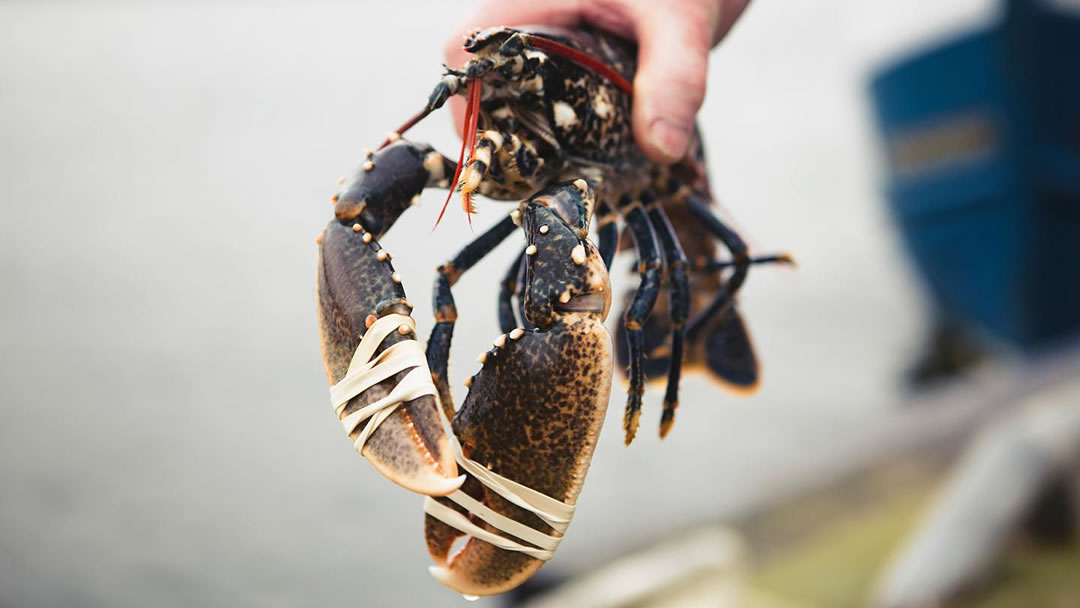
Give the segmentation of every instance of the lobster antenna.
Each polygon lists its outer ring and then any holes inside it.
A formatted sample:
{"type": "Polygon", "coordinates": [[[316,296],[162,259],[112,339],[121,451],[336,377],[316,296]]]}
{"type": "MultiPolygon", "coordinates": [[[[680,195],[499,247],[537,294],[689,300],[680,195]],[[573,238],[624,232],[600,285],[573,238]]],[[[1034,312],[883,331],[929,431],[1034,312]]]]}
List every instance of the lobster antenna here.
{"type": "Polygon", "coordinates": [[[527,45],[571,60],[597,73],[610,81],[627,94],[633,95],[633,86],[627,79],[605,63],[583,52],[553,40],[530,34],[525,41],[527,45]]]}
{"type": "Polygon", "coordinates": [[[419,122],[429,115],[432,111],[431,107],[426,106],[422,110],[409,119],[399,128],[389,134],[387,138],[381,143],[377,150],[381,150],[400,138],[403,134],[419,122]]]}

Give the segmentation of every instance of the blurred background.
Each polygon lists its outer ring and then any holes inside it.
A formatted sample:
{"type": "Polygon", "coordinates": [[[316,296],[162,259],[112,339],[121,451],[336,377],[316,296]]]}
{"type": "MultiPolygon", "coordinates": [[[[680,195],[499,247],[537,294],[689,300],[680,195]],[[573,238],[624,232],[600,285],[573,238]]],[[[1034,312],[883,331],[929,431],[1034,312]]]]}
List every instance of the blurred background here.
{"type": "MultiPolygon", "coordinates": [[[[424,101],[438,77],[448,28],[477,3],[458,2],[3,2],[0,7],[0,274],[4,283],[0,324],[0,606],[442,606],[464,601],[428,576],[419,498],[388,483],[353,451],[328,405],[314,311],[315,236],[330,217],[335,181],[424,101]]],[[[756,251],[792,251],[799,269],[755,268],[740,303],[763,365],[763,388],[751,398],[732,396],[701,377],[686,377],[677,424],[667,441],[658,440],[661,389],[650,388],[638,440],[626,449],[620,427],[626,387],[617,379],[607,420],[570,533],[528,590],[478,604],[778,606],[916,605],[941,599],[966,605],[1077,606],[1080,554],[1068,543],[1074,488],[1078,356],[1057,332],[1032,338],[994,334],[994,319],[973,315],[921,274],[951,250],[924,246],[905,206],[927,145],[919,112],[941,90],[968,90],[951,74],[889,81],[891,71],[927,48],[1001,25],[1010,15],[998,0],[819,0],[809,3],[756,0],[711,58],[708,96],[700,116],[714,188],[756,251]],[[976,513],[984,524],[953,537],[976,513]]],[[[432,189],[383,241],[403,277],[423,336],[430,329],[433,271],[472,237],[459,213],[430,231],[442,194],[432,189]]],[[[461,317],[450,370],[455,391],[475,369],[473,358],[496,334],[495,285],[516,245],[506,245],[463,278],[455,292],[461,317]]],[[[446,152],[458,149],[448,115],[441,112],[409,134],[446,152]]],[[[508,208],[482,200],[476,222],[492,225],[508,208]]],[[[1004,225],[1027,227],[1017,251],[1042,238],[1034,224],[1014,216],[1004,225]]],[[[1075,258],[1064,258],[1052,281],[1077,285],[1075,258]]],[[[986,234],[954,239],[963,227],[930,240],[979,247],[986,234]]],[[[617,293],[633,286],[625,258],[612,274],[617,293]]],[[[1023,2],[1074,16],[1074,2],[1023,2]]],[[[1060,126],[1076,146],[1079,120],[1060,126]]],[[[1076,66],[1057,50],[1043,60],[1076,66]]],[[[1075,199],[1057,204],[1075,219],[1075,199]]]]}

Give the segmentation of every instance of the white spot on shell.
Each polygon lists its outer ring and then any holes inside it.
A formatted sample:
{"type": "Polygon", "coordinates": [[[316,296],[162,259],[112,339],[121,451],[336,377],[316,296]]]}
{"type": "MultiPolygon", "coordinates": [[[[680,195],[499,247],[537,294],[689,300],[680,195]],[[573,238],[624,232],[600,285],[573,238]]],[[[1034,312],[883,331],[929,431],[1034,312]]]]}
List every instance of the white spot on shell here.
{"type": "Polygon", "coordinates": [[[521,215],[520,210],[515,209],[509,213],[510,217],[511,217],[512,221],[515,225],[520,226],[520,221],[521,215]]]}
{"type": "Polygon", "coordinates": [[[388,260],[389,254],[384,250],[381,249],[376,252],[376,257],[378,261],[382,262],[388,260]]]}
{"type": "Polygon", "coordinates": [[[398,141],[401,137],[400,133],[396,132],[390,132],[387,136],[387,140],[392,143],[398,141]]]}
{"type": "Polygon", "coordinates": [[[492,345],[498,348],[502,348],[505,347],[507,336],[506,334],[502,334],[493,340],[492,345]]]}
{"type": "Polygon", "coordinates": [[[578,179],[574,180],[573,184],[577,189],[583,193],[586,193],[588,189],[588,183],[583,179],[578,179]]]}
{"type": "Polygon", "coordinates": [[[569,292],[565,292],[560,295],[559,299],[560,303],[566,304],[570,301],[571,297],[569,292]]]}
{"type": "Polygon", "coordinates": [[[603,92],[598,92],[593,101],[593,108],[596,115],[601,118],[607,118],[610,114],[612,110],[612,106],[603,92]]]}
{"type": "Polygon", "coordinates": [[[411,199],[410,203],[413,207],[417,205],[421,202],[421,198],[420,194],[415,194],[411,199]]]}
{"type": "Polygon", "coordinates": [[[472,384],[473,384],[474,378],[473,376],[470,376],[465,379],[464,384],[466,388],[471,388],[472,384]]]}
{"type": "Polygon", "coordinates": [[[374,165],[373,161],[369,161],[364,162],[363,168],[365,171],[369,171],[373,169],[374,165]]]}
{"type": "Polygon", "coordinates": [[[362,237],[362,242],[366,244],[370,243],[372,239],[371,233],[365,233],[362,237]]]}
{"type": "Polygon", "coordinates": [[[536,254],[537,253],[537,249],[535,245],[530,245],[526,248],[525,252],[527,256],[528,255],[531,256],[536,254]]]}
{"type": "Polygon", "coordinates": [[[578,121],[576,114],[572,106],[562,101],[558,101],[553,104],[553,113],[556,126],[564,129],[576,125],[578,121]]]}
{"type": "Polygon", "coordinates": [[[517,340],[521,338],[525,334],[525,330],[522,328],[516,328],[509,333],[509,337],[513,340],[517,340]]]}
{"type": "Polygon", "coordinates": [[[401,277],[399,273],[396,272],[392,273],[391,278],[394,283],[401,283],[401,277]]]}
{"type": "Polygon", "coordinates": [[[524,92],[539,92],[543,90],[543,79],[538,75],[528,80],[522,80],[518,88],[524,92]]]}
{"type": "Polygon", "coordinates": [[[483,352],[477,357],[476,361],[481,365],[485,364],[487,357],[488,352],[483,352]]]}
{"type": "Polygon", "coordinates": [[[433,179],[437,181],[444,179],[444,168],[441,156],[438,152],[433,151],[425,156],[423,165],[433,179]]]}
{"type": "Polygon", "coordinates": [[[571,257],[574,263],[578,265],[583,265],[586,260],[586,254],[585,249],[583,245],[579,243],[578,245],[574,247],[571,253],[571,257]]]}
{"type": "Polygon", "coordinates": [[[547,225],[543,225],[539,228],[539,232],[542,234],[547,234],[549,230],[549,228],[547,225]]]}

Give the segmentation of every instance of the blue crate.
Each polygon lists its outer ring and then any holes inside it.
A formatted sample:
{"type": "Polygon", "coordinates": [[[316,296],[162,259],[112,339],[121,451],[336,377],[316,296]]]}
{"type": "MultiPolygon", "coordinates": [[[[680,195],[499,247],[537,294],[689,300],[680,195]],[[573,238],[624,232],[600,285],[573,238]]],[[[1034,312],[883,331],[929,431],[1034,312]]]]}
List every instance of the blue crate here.
{"type": "Polygon", "coordinates": [[[975,322],[997,336],[1027,349],[1066,339],[1080,326],[1080,14],[1061,10],[1059,1],[1011,0],[997,23],[918,53],[880,71],[870,83],[890,166],[886,193],[904,239],[936,302],[950,315],[975,322]]]}

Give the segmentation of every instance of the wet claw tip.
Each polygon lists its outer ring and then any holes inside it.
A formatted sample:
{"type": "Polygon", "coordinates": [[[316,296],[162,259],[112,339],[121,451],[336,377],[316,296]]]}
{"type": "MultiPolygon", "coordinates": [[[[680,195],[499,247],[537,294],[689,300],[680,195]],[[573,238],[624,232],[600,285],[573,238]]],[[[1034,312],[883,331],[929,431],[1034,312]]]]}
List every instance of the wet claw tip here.
{"type": "Polygon", "coordinates": [[[440,566],[433,565],[428,567],[429,574],[437,581],[445,586],[450,587],[450,582],[451,578],[447,569],[440,566]]]}
{"type": "Polygon", "coordinates": [[[428,571],[431,576],[442,585],[462,594],[466,600],[471,601],[478,599],[478,596],[468,594],[462,589],[460,584],[447,568],[440,566],[433,565],[428,567],[428,571]]]}

